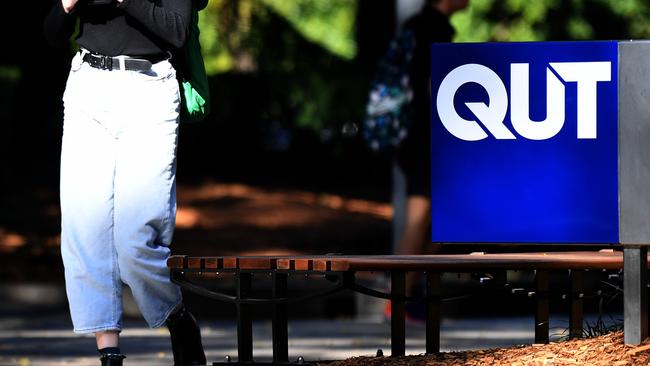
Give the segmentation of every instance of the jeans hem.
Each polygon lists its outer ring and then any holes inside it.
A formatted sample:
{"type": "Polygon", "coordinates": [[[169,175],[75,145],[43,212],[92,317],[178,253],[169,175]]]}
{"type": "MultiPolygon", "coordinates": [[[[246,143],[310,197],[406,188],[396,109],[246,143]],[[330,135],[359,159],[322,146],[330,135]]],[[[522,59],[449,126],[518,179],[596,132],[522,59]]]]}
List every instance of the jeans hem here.
{"type": "Polygon", "coordinates": [[[88,328],[76,329],[78,328],[73,329],[73,332],[77,334],[85,334],[101,332],[108,331],[114,331],[118,332],[118,333],[122,331],[121,327],[113,325],[109,325],[111,326],[101,326],[88,328]]]}

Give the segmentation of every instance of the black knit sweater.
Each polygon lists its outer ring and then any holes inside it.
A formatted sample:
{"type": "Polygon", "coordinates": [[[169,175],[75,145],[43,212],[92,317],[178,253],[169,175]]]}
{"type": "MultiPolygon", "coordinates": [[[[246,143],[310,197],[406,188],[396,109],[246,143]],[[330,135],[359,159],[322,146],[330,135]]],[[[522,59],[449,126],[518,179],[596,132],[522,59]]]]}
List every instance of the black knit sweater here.
{"type": "Polygon", "coordinates": [[[86,5],[86,0],[80,0],[70,14],[64,12],[61,0],[56,0],[45,21],[44,30],[48,42],[54,46],[65,45],[74,31],[77,19],[79,19],[80,32],[76,40],[78,45],[92,52],[108,56],[126,55],[131,56],[149,56],[156,55],[182,47],[188,35],[191,16],[191,0],[124,0],[121,4],[115,1],[109,5],[86,5]]]}

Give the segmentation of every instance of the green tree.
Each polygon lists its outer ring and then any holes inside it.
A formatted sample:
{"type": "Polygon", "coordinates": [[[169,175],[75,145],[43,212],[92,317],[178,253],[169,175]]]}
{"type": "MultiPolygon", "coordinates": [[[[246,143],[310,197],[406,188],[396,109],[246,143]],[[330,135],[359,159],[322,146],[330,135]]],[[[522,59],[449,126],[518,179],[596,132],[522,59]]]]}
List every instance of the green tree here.
{"type": "Polygon", "coordinates": [[[342,123],[359,118],[363,98],[358,96],[359,86],[354,88],[357,73],[354,69],[354,58],[356,54],[355,25],[357,6],[356,0],[331,0],[325,1],[303,0],[211,0],[206,11],[202,12],[200,17],[201,41],[208,75],[217,76],[224,73],[249,74],[258,79],[257,83],[272,97],[259,103],[267,104],[259,118],[289,128],[295,127],[308,129],[318,133],[328,129],[338,130],[342,123]],[[354,102],[349,98],[355,94],[354,102]]]}
{"type": "Polygon", "coordinates": [[[356,42],[354,36],[355,16],[356,18],[356,0],[331,0],[327,1],[299,0],[286,1],[280,0],[211,0],[200,18],[201,40],[208,73],[212,75],[231,70],[252,71],[257,69],[255,60],[263,46],[260,32],[265,31],[264,26],[272,12],[286,20],[301,37],[320,46],[334,55],[347,60],[353,59],[356,54],[356,42]]]}
{"type": "Polygon", "coordinates": [[[508,41],[582,40],[603,39],[647,39],[650,35],[650,8],[647,1],[640,0],[472,0],[467,10],[454,16],[452,22],[458,31],[456,40],[462,42],[508,41]]]}

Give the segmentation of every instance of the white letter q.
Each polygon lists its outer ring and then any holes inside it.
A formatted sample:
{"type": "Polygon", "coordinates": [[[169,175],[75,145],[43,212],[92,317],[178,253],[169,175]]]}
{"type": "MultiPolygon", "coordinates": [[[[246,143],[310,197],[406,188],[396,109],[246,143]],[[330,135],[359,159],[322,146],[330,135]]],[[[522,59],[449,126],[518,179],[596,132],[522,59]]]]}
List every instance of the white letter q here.
{"type": "Polygon", "coordinates": [[[454,107],[454,98],[457,91],[464,83],[475,82],[482,86],[487,92],[489,100],[489,106],[481,102],[469,102],[465,104],[475,115],[496,139],[515,139],[515,137],[503,123],[507,112],[508,100],[506,89],[503,83],[497,74],[487,67],[479,64],[465,64],[454,69],[443,80],[438,91],[436,104],[438,113],[442,123],[449,132],[460,139],[467,141],[477,141],[489,137],[476,120],[466,120],[458,115],[454,107]]]}

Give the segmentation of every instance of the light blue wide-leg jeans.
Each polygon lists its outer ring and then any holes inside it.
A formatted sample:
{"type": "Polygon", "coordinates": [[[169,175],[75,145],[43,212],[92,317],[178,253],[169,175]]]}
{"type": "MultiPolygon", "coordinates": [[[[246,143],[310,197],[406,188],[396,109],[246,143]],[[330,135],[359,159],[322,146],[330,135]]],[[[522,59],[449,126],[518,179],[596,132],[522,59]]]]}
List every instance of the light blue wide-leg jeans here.
{"type": "Polygon", "coordinates": [[[64,96],[64,128],[62,144],[60,193],[62,220],[61,250],[65,269],[66,288],[75,332],[84,333],[121,329],[122,307],[122,283],[128,285],[141,312],[151,327],[162,326],[167,317],[181,302],[180,289],[170,281],[166,262],[175,225],[176,203],[175,189],[176,153],[180,96],[174,69],[167,61],[158,62],[149,72],[98,70],[82,62],[79,53],[73,60],[64,96]]]}

